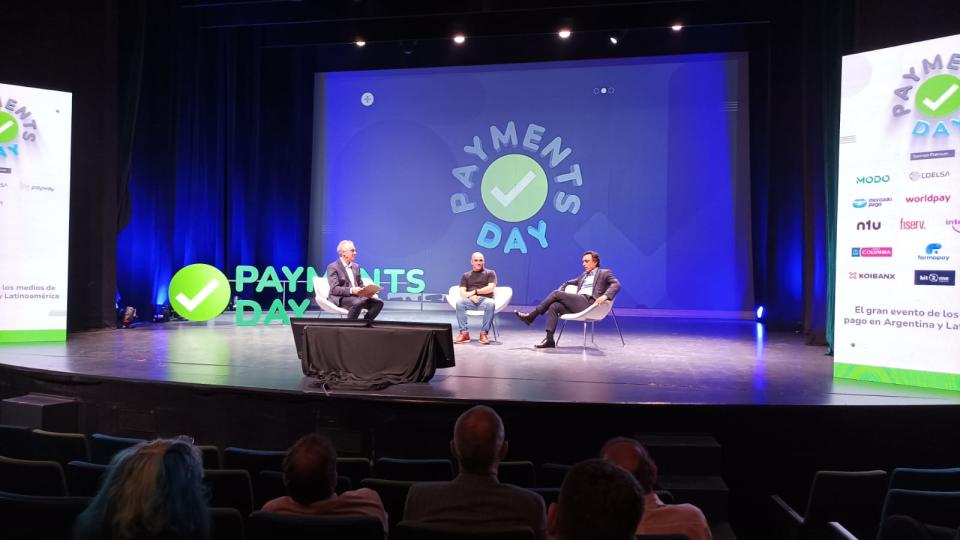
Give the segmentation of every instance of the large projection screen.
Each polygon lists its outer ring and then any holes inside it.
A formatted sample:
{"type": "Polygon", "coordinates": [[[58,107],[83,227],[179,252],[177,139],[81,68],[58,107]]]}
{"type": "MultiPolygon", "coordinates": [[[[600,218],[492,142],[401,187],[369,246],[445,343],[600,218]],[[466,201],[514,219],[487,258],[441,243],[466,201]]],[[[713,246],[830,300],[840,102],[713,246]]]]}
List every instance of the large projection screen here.
{"type": "Polygon", "coordinates": [[[499,284],[513,287],[512,306],[534,305],[565,281],[580,275],[583,251],[600,251],[601,266],[612,269],[624,287],[616,298],[618,313],[727,318],[751,317],[754,309],[750,234],[748,65],[745,53],[694,55],[520,64],[320,73],[316,75],[314,168],[311,211],[310,264],[321,270],[336,257],[336,244],[344,238],[355,241],[362,269],[387,289],[381,296],[389,300],[438,301],[468,268],[471,252],[480,251],[498,275],[499,284]]]}
{"type": "Polygon", "coordinates": [[[0,83],[0,255],[0,342],[57,341],[66,339],[72,97],[70,93],[0,83]]]}
{"type": "Polygon", "coordinates": [[[960,36],[952,36],[848,56],[843,58],[839,161],[836,288],[835,375],[840,377],[960,390],[960,289],[955,285],[960,260],[960,169],[957,158],[960,135],[960,36]]]}

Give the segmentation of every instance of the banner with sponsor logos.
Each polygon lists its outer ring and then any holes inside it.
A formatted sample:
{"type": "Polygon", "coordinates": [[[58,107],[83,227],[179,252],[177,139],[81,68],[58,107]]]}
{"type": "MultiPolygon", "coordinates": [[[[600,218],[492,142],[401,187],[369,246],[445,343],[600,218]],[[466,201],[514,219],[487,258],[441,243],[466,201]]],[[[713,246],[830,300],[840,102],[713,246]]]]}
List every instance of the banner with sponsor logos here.
{"type": "Polygon", "coordinates": [[[960,162],[956,159],[960,137],[960,36],[952,36],[848,56],[843,58],[838,193],[835,359],[835,376],[960,390],[960,288],[955,284],[960,263],[960,162]]]}
{"type": "Polygon", "coordinates": [[[309,264],[320,269],[336,258],[335,245],[344,238],[355,241],[359,262],[371,275],[398,276],[399,290],[386,292],[388,299],[440,297],[468,270],[471,252],[481,251],[501,283],[513,287],[513,304],[530,305],[582,271],[580,260],[585,249],[600,252],[601,266],[611,268],[623,284],[616,307],[656,309],[703,317],[754,317],[750,222],[747,58],[743,53],[316,74],[315,86],[315,135],[309,264]]]}
{"type": "Polygon", "coordinates": [[[70,93],[4,84],[0,84],[0,342],[65,340],[66,332],[72,97],[70,93]]]}

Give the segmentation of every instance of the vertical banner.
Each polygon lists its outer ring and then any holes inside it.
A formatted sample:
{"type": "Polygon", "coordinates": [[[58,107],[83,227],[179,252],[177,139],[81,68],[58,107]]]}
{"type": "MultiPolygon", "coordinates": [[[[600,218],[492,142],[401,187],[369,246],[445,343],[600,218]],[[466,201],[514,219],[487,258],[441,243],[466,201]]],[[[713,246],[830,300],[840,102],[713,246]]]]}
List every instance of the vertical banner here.
{"type": "Polygon", "coordinates": [[[66,327],[69,221],[72,97],[70,93],[4,84],[0,84],[0,342],[45,341],[66,340],[66,327]]]}
{"type": "Polygon", "coordinates": [[[960,167],[957,156],[960,139],[960,36],[953,36],[843,57],[839,161],[836,300],[835,376],[848,378],[960,390],[960,288],[955,284],[960,263],[960,167]]]}

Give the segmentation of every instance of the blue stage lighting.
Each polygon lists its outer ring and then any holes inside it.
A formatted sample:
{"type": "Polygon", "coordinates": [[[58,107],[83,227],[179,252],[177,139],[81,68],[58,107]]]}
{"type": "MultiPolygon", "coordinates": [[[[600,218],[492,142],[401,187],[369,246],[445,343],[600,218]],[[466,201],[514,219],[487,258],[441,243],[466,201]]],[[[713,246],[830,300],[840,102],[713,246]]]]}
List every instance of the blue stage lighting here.
{"type": "Polygon", "coordinates": [[[759,305],[756,310],[756,320],[759,320],[758,321],[763,319],[765,309],[763,305],[759,305]]]}

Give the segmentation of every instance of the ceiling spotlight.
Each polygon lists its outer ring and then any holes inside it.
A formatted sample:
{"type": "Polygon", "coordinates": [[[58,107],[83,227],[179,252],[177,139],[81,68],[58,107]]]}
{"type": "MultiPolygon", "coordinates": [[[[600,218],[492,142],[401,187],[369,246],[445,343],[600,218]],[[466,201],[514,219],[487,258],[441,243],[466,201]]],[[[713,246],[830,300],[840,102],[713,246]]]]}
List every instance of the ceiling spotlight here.
{"type": "Polygon", "coordinates": [[[618,44],[618,38],[615,36],[612,35],[608,37],[611,44],[616,45],[618,44]]]}
{"type": "Polygon", "coordinates": [[[358,47],[363,47],[367,44],[366,43],[364,40],[360,39],[359,38],[356,42],[355,40],[355,45],[358,47]]]}
{"type": "Polygon", "coordinates": [[[566,39],[570,37],[572,32],[568,29],[564,28],[565,29],[561,29],[558,33],[558,36],[562,39],[566,39]]]}
{"type": "Polygon", "coordinates": [[[674,31],[678,31],[682,30],[683,26],[680,24],[675,24],[671,26],[671,29],[674,31]]]}
{"type": "Polygon", "coordinates": [[[466,38],[463,34],[456,34],[453,38],[454,42],[459,45],[464,43],[466,38]]]}

